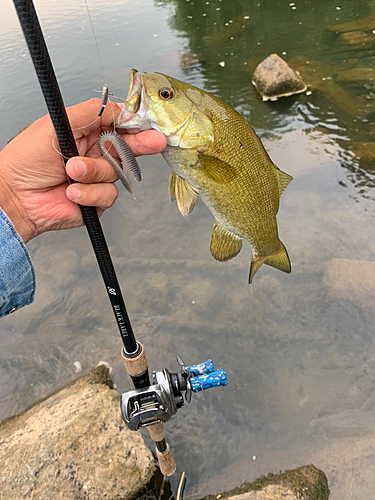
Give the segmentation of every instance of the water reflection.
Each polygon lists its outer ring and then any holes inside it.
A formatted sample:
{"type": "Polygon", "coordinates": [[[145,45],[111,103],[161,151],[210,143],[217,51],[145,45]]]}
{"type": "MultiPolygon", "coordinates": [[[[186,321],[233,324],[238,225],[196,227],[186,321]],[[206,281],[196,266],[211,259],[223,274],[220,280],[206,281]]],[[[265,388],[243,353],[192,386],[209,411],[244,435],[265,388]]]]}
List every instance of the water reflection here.
{"type": "MultiPolygon", "coordinates": [[[[369,2],[343,2],[339,7],[335,1],[323,2],[273,2],[271,8],[263,2],[224,2],[217,0],[204,2],[165,0],[155,2],[158,6],[173,5],[173,12],[169,19],[170,26],[186,40],[188,50],[199,57],[199,68],[204,78],[204,86],[234,106],[256,129],[262,131],[263,137],[276,136],[299,127],[314,126],[324,128],[335,136],[348,152],[347,161],[342,161],[342,166],[350,171],[348,177],[358,188],[360,195],[373,196],[363,186],[373,187],[375,178],[372,165],[375,154],[374,132],[372,115],[375,111],[373,100],[374,88],[373,64],[375,57],[375,22],[369,2]],[[282,100],[278,103],[261,103],[251,84],[251,76],[257,64],[273,51],[283,56],[293,68],[298,70],[309,86],[311,96],[301,95],[296,99],[282,100]],[[358,143],[352,156],[349,139],[358,143]]],[[[186,78],[189,82],[189,72],[185,72],[186,78]]]]}

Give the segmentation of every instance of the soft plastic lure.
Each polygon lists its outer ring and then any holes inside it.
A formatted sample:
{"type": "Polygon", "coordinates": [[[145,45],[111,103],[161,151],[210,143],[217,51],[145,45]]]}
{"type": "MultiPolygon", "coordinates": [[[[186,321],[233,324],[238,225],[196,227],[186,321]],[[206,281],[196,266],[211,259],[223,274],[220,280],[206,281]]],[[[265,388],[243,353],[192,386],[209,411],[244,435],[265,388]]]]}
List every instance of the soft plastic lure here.
{"type": "Polygon", "coordinates": [[[137,182],[141,182],[141,170],[135,158],[127,144],[119,134],[114,131],[110,132],[103,132],[98,139],[98,146],[102,154],[111,164],[115,170],[120,180],[128,192],[130,192],[134,198],[133,188],[130,180],[125,171],[137,182]],[[122,168],[114,158],[110,155],[105,146],[106,142],[110,142],[114,147],[121,161],[122,168]]]}

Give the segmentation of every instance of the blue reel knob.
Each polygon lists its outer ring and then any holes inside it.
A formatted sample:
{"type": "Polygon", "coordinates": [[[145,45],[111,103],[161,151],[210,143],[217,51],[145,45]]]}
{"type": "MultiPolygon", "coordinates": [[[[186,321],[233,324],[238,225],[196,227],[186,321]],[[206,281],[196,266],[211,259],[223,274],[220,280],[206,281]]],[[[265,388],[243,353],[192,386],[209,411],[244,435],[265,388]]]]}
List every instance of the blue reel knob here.
{"type": "Polygon", "coordinates": [[[193,392],[199,392],[213,387],[224,386],[228,385],[227,377],[224,369],[220,368],[219,370],[208,373],[203,374],[189,379],[193,392]]]}
{"type": "Polygon", "coordinates": [[[210,359],[205,362],[187,367],[186,370],[193,373],[196,376],[209,373],[216,371],[215,370],[213,363],[211,359],[210,359]]]}

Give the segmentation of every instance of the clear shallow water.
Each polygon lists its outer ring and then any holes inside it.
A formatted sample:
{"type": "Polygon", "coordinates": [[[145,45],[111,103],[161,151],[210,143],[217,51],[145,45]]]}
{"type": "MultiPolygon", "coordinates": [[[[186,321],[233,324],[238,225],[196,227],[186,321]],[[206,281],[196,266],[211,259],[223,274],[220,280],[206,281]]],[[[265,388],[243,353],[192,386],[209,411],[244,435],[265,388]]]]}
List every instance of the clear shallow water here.
{"type": "MultiPolygon", "coordinates": [[[[136,186],[136,203],[123,191],[115,206],[101,218],[136,335],[145,345],[151,369],[166,367],[176,369],[175,356],[178,352],[189,365],[210,358],[228,371],[229,387],[200,394],[167,425],[168,438],[174,450],[179,472],[185,469],[188,479],[186,494],[195,497],[224,490],[261,475],[312,462],[328,475],[333,499],[360,499],[373,496],[375,473],[373,455],[375,421],[374,270],[374,172],[370,161],[356,159],[350,149],[353,143],[374,141],[373,82],[342,82],[343,69],[372,68],[375,52],[371,45],[358,48],[349,46],[326,27],[371,16],[375,6],[370,2],[240,2],[153,2],[146,0],[134,2],[88,2],[110,87],[116,95],[127,95],[128,69],[159,70],[214,92],[239,110],[258,132],[275,163],[295,178],[282,197],[279,218],[280,235],[291,256],[294,271],[289,276],[263,266],[250,288],[247,283],[251,247],[246,243],[239,257],[222,265],[211,258],[209,251],[213,217],[201,203],[185,221],[167,197],[168,168],[160,156],[142,159],[143,182],[136,186]],[[308,59],[313,68],[311,93],[274,103],[262,103],[250,82],[256,63],[274,51],[288,60],[298,57],[308,59]],[[187,67],[181,61],[181,50],[196,54],[195,63],[187,67]],[[364,276],[356,261],[365,262],[364,276]]],[[[79,361],[85,371],[102,359],[111,363],[119,390],[130,388],[119,357],[120,340],[85,229],[44,235],[28,244],[37,270],[38,288],[35,304],[0,322],[0,418],[18,411],[76,377],[74,362],[79,361]]],[[[84,3],[67,1],[62,5],[38,1],[37,7],[67,106],[92,97],[92,88],[102,88],[103,78],[84,3]]],[[[0,93],[3,114],[0,129],[1,146],[20,128],[46,112],[11,3],[6,5],[0,24],[0,55],[3,71],[0,93]]]]}

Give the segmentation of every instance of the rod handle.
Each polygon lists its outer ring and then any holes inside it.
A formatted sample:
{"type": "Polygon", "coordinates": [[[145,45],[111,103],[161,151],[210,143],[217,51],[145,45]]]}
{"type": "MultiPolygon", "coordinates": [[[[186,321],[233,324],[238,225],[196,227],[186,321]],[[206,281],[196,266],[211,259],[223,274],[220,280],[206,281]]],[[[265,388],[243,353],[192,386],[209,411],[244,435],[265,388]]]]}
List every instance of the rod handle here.
{"type": "Polygon", "coordinates": [[[220,368],[219,370],[209,373],[204,374],[196,377],[191,377],[190,380],[193,392],[199,392],[213,387],[224,386],[228,385],[227,377],[224,369],[220,368]]]}
{"type": "Polygon", "coordinates": [[[161,471],[164,476],[172,476],[176,471],[176,464],[174,459],[170,448],[168,444],[167,445],[167,450],[163,453],[159,452],[156,446],[156,453],[158,458],[159,466],[161,471]]]}
{"type": "Polygon", "coordinates": [[[130,358],[126,357],[123,348],[121,350],[121,354],[124,364],[126,370],[129,375],[134,377],[139,376],[146,372],[148,368],[148,364],[143,345],[138,342],[138,345],[140,349],[139,355],[134,358],[130,358]]]}
{"type": "Polygon", "coordinates": [[[163,423],[158,423],[146,427],[148,431],[152,440],[156,443],[156,452],[158,459],[159,463],[159,467],[161,471],[164,476],[171,476],[175,473],[176,469],[176,465],[171,451],[168,443],[165,443],[165,432],[163,423]],[[157,447],[158,443],[162,443],[160,442],[164,442],[166,446],[165,452],[160,452],[157,447]]]}

